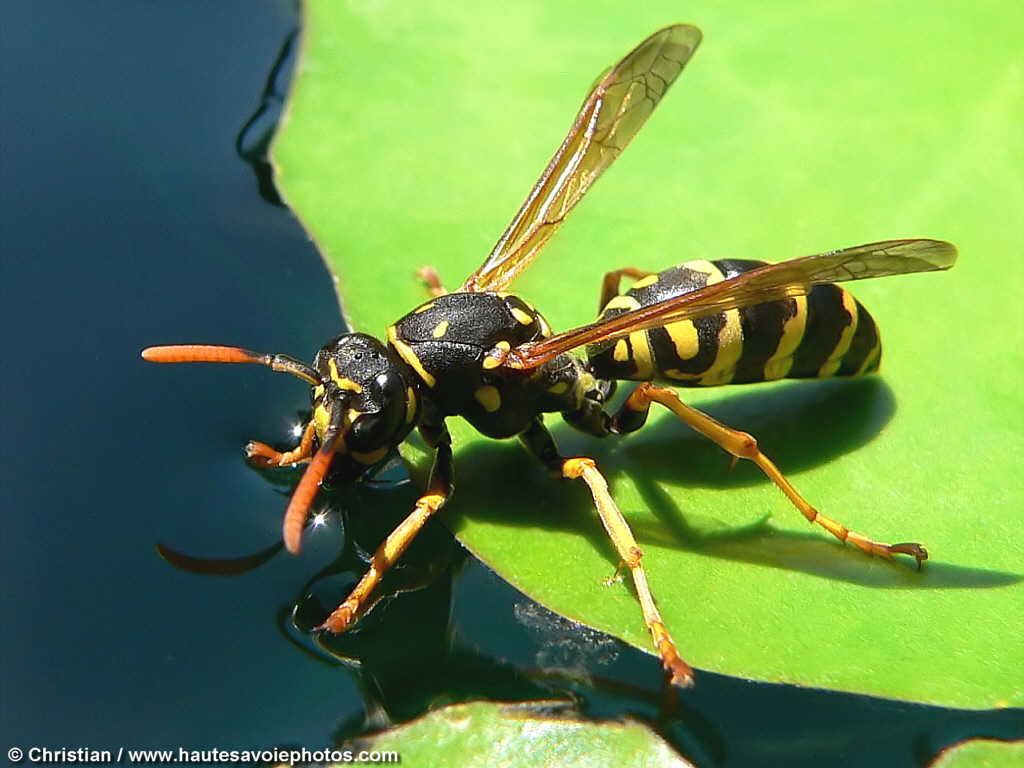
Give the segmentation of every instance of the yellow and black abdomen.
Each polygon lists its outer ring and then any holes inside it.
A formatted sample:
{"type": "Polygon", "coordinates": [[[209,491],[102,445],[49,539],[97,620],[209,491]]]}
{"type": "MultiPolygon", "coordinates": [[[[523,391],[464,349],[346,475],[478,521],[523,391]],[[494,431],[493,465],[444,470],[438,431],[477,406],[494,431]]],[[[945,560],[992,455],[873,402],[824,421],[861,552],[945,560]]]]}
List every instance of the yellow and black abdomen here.
{"type": "MultiPolygon", "coordinates": [[[[660,381],[678,386],[710,386],[768,381],[783,378],[810,378],[860,375],[878,370],[881,353],[879,330],[865,308],[847,291],[835,284],[814,286],[806,296],[768,302],[704,317],[693,321],[682,321],[590,345],[586,351],[595,376],[607,379],[660,381]]],[[[601,313],[602,318],[657,303],[763,266],[766,262],[746,260],[692,261],[637,280],[628,291],[609,300],[601,313]]]]}

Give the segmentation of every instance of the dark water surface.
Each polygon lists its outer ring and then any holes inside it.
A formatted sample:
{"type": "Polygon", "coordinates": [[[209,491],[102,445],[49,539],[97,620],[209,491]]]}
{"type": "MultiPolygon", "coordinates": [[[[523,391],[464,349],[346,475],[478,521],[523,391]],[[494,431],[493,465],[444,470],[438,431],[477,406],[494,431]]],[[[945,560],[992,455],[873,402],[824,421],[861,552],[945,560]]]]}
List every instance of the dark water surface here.
{"type": "MultiPolygon", "coordinates": [[[[243,366],[156,368],[138,359],[146,345],[184,341],[230,343],[311,359],[317,348],[342,329],[330,281],[313,248],[288,212],[261,199],[254,172],[234,151],[239,131],[257,110],[269,73],[298,20],[291,2],[5,2],[0,7],[0,438],[0,744],[5,754],[12,747],[241,749],[293,745],[319,748],[390,718],[412,718],[431,705],[461,698],[528,698],[574,692],[587,715],[618,718],[628,713],[653,721],[689,757],[706,766],[922,765],[941,747],[970,735],[1024,736],[1019,713],[965,713],[702,675],[698,688],[663,710],[656,659],[553,620],[463,554],[436,525],[393,586],[414,589],[374,611],[363,629],[320,650],[289,625],[292,606],[299,602],[298,625],[319,620],[321,606],[341,597],[359,569],[358,548],[372,548],[414,496],[409,486],[353,488],[338,497],[339,506],[380,516],[354,515],[342,535],[337,512],[308,540],[302,558],[279,556],[243,575],[225,579],[181,571],[159,558],[157,541],[194,556],[220,557],[252,554],[278,541],[285,487],[245,467],[240,450],[249,438],[282,439],[306,402],[305,386],[286,377],[243,366]],[[558,667],[594,675],[593,686],[550,671],[558,667]]],[[[242,144],[258,144],[260,122],[242,144]]]]}

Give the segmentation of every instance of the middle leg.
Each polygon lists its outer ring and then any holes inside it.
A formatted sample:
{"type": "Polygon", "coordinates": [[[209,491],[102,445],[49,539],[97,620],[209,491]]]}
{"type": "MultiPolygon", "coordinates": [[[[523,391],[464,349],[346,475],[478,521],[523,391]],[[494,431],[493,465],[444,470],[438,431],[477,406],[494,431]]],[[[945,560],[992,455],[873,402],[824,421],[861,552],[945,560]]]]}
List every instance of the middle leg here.
{"type": "Polygon", "coordinates": [[[619,556],[620,564],[629,567],[644,619],[672,684],[681,687],[693,686],[693,673],[691,667],[681,658],[658,610],[641,560],[642,553],[624,517],[611,496],[606,480],[592,458],[580,457],[564,459],[558,453],[552,437],[539,419],[519,437],[526,447],[550,468],[552,472],[569,479],[581,479],[587,484],[602,523],[619,556]]]}

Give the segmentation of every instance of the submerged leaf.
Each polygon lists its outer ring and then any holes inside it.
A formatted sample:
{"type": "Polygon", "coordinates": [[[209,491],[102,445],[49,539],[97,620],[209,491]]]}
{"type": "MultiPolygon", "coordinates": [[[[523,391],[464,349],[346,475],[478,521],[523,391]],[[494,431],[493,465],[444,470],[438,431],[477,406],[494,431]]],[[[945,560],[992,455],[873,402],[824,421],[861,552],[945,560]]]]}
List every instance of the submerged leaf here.
{"type": "Polygon", "coordinates": [[[422,765],[437,764],[440,754],[444,764],[471,767],[506,766],[510,768],[542,765],[554,768],[617,768],[624,765],[657,768],[692,768],[692,764],[681,757],[658,736],[640,723],[599,723],[571,716],[561,702],[540,702],[513,705],[477,702],[444,707],[412,722],[373,736],[366,737],[349,746],[352,750],[398,754],[403,764],[422,765]]]}

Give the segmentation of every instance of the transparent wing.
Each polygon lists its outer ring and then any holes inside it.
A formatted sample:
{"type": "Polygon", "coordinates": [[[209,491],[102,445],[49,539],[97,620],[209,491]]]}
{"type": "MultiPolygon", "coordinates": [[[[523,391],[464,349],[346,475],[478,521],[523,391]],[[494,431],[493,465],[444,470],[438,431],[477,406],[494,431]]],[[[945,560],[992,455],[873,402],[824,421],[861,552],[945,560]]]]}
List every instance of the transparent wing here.
{"type": "Polygon", "coordinates": [[[503,290],[522,271],[548,241],[571,210],[600,175],[616,159],[639,130],[694,52],[701,39],[701,31],[687,24],[663,28],[646,39],[603,76],[587,97],[568,134],[507,229],[481,267],[465,281],[461,290],[475,292],[503,290]]]}
{"type": "Polygon", "coordinates": [[[504,364],[514,368],[533,368],[567,351],[592,343],[684,320],[692,320],[729,310],[806,294],[812,285],[948,269],[956,262],[957,249],[948,242],[924,239],[909,239],[878,242],[764,266],[725,281],[648,306],[642,307],[569,331],[518,347],[509,353],[504,364]]]}

